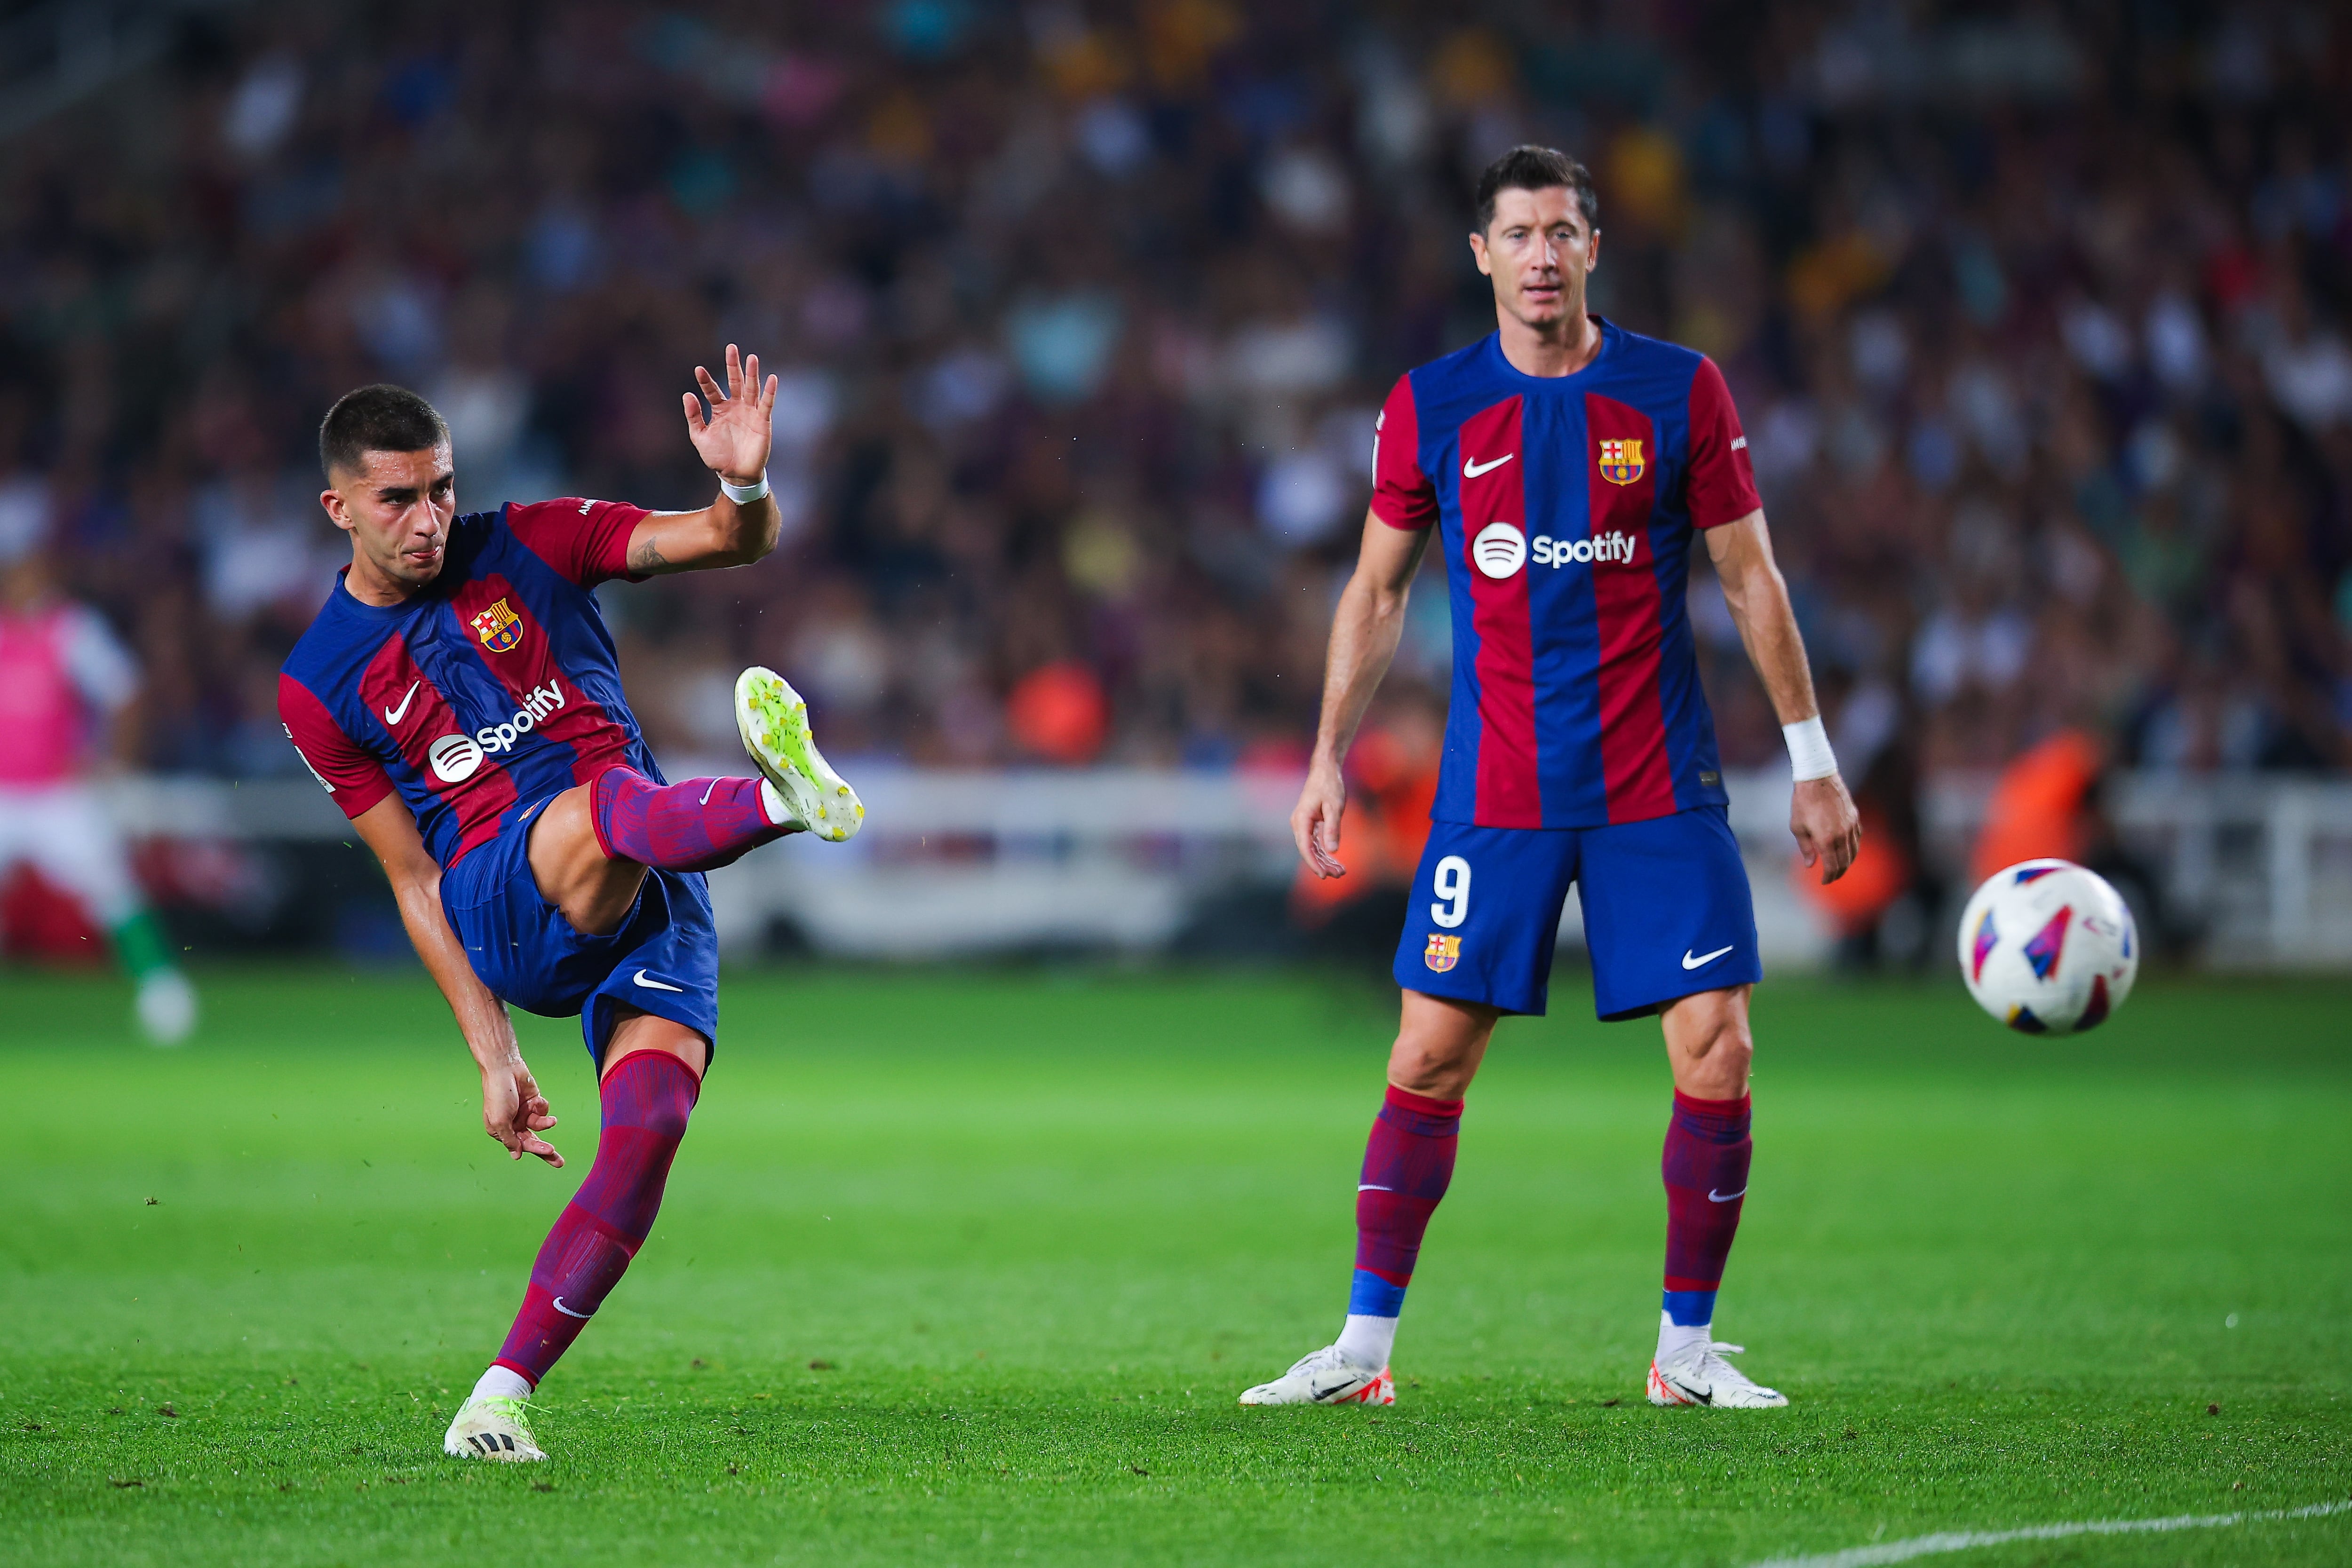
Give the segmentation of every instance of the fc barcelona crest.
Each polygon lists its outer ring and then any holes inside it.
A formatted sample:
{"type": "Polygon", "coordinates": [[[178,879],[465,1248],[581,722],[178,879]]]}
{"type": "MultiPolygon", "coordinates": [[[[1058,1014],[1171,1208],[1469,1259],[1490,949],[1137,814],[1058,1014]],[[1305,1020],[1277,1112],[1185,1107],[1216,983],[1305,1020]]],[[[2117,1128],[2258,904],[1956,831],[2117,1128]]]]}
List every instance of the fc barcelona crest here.
{"type": "Polygon", "coordinates": [[[471,619],[470,624],[487,651],[501,653],[511,650],[520,642],[524,625],[519,615],[511,610],[506,599],[502,598],[471,619]]]}
{"type": "Polygon", "coordinates": [[[1430,970],[1442,973],[1450,970],[1456,966],[1460,958],[1462,939],[1459,936],[1433,934],[1429,936],[1424,954],[1424,963],[1430,970]]]}
{"type": "Polygon", "coordinates": [[[1625,438],[1622,439],[1603,439],[1599,442],[1598,468],[1602,476],[1610,482],[1621,486],[1631,485],[1641,478],[1645,469],[1642,439],[1625,438]]]}

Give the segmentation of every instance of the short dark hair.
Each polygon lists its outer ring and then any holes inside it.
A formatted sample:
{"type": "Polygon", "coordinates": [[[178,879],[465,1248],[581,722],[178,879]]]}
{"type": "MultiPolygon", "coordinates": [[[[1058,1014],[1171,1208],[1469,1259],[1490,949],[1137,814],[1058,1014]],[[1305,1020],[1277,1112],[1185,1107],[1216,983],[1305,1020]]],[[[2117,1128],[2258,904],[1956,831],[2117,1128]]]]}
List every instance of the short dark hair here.
{"type": "Polygon", "coordinates": [[[1510,149],[1486,166],[1479,179],[1475,192],[1477,227],[1482,234],[1492,225],[1497,193],[1506,189],[1539,190],[1559,187],[1571,190],[1589,227],[1598,227],[1598,195],[1589,169],[1574,158],[1555,149],[1525,143],[1510,149]]]}
{"type": "Polygon", "coordinates": [[[450,436],[445,421],[427,401],[407,388],[382,383],[361,387],[343,395],[331,408],[320,425],[319,438],[320,459],[330,485],[338,470],[357,471],[368,452],[414,452],[447,444],[450,436]]]}

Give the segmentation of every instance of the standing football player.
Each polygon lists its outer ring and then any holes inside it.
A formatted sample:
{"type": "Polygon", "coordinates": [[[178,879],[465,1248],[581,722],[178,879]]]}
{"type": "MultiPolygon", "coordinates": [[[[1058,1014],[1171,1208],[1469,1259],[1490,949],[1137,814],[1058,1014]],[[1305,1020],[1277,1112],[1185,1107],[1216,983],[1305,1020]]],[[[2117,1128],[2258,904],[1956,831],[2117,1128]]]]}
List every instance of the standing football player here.
{"type": "Polygon", "coordinates": [[[1832,881],[1849,866],[1860,841],[1857,817],[1827,742],[1785,584],[1775,564],[1741,430],[1720,371],[1698,352],[1631,333],[1586,311],[1586,284],[1598,257],[1597,201],[1587,169],[1558,151],[1521,146],[1483,172],[1471,249],[1496,299],[1497,332],[1401,378],[1383,407],[1360,560],[1335,613],[1318,743],[1292,825],[1299,852],[1317,875],[1339,877],[1344,757],[1398,644],[1410,584],[1433,535],[1442,540],[1454,631],[1454,687],[1438,793],[1395,964],[1402,1016],[1358,1186],[1356,1269],[1340,1338],[1240,1397],[1243,1404],[1392,1404],[1391,1344],[1424,1231],[1450,1181],[1465,1097],[1502,1015],[1543,1013],[1559,921],[1570,883],[1580,895],[1601,1019],[1659,1016],[1675,1090],[1662,1162],[1668,1211],[1662,1321],[1647,1386],[1652,1403],[1756,1408],[1787,1403],[1733,1367],[1711,1334],[1714,1305],[1748,1184],[1749,991],[1761,976],[1749,888],[1727,818],[1712,721],[1698,678],[1685,600],[1693,531],[1702,536],[1747,649],[1783,723],[1795,769],[1791,828],[1805,861],[1832,881]]]}
{"type": "Polygon", "coordinates": [[[195,1029],[198,1009],[195,989],[173,960],[164,931],[139,892],[118,827],[88,785],[86,775],[105,755],[121,750],[117,730],[140,689],[138,665],[97,612],[58,592],[47,558],[41,527],[0,542],[0,884],[19,863],[27,863],[79,904],[87,919],[105,933],[135,987],[134,1016],[152,1043],[178,1045],[195,1029]]]}
{"type": "Polygon", "coordinates": [[[605,580],[753,563],[775,547],[780,519],[765,477],[775,384],[728,346],[725,392],[701,366],[684,404],[688,435],[721,492],[701,511],[664,514],[610,501],[557,500],[457,517],[450,434],[438,413],[413,392],[379,384],[347,393],[328,413],[320,431],[325,510],[351,538],[352,559],[282,670],[278,702],[289,736],[382,862],[417,953],[446,998],[482,1074],[484,1126],[514,1157],[564,1163],[542,1135],[556,1121],[520,1052],[506,1005],[556,1018],[578,1014],[600,1081],[603,1125],[593,1166],[542,1245],[506,1343],[455,1416],[444,1442],[452,1456],[541,1460],[523,1403],[602,1304],[647,1235],[717,1038],[717,949],[705,872],[791,831],[845,841],[861,826],[864,808],[811,743],[804,704],[772,671],[747,669],[735,686],[739,729],[762,778],[664,781],[623,695],[613,641],[590,589],[605,580]]]}

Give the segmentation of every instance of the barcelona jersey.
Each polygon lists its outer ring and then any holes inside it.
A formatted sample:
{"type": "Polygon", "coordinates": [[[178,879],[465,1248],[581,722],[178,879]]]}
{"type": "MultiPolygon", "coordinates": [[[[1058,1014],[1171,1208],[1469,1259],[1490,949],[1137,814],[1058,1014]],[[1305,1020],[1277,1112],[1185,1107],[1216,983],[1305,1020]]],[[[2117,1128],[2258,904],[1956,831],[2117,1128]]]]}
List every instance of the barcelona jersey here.
{"type": "Polygon", "coordinates": [[[1685,596],[1693,532],[1734,521],[1759,507],[1744,436],[1720,371],[1701,353],[1623,330],[1596,317],[1602,341],[1591,363],[1569,377],[1530,377],[1509,365],[1495,335],[1402,377],[1384,403],[1376,448],[1373,514],[1395,528],[1438,528],[1448,580],[1454,646],[1452,697],[1433,819],[1489,828],[1580,828],[1638,821],[1725,801],[1712,717],[1699,682],[1685,596]]]}
{"type": "Polygon", "coordinates": [[[278,695],[281,721],[302,757],[347,816],[357,817],[396,789],[408,806],[435,860],[448,868],[548,798],[619,764],[661,778],[624,698],[614,642],[590,590],[598,582],[627,575],[626,543],[644,509],[617,503],[572,499],[518,505],[455,520],[439,576],[403,603],[383,608],[357,601],[340,580],[282,667],[278,695]]]}

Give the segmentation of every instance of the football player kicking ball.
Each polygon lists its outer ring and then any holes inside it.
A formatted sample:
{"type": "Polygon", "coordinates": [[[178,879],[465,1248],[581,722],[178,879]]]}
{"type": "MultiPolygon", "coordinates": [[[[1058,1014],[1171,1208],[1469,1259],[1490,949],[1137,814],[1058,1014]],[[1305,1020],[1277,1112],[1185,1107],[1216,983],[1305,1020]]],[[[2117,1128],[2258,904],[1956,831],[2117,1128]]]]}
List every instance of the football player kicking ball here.
{"type": "Polygon", "coordinates": [[[1685,598],[1692,532],[1702,534],[1745,644],[1781,719],[1796,766],[1791,826],[1805,862],[1838,877],[1858,848],[1857,817],[1826,741],[1785,585],[1774,562],[1737,416],[1718,369],[1697,352],[1630,333],[1586,311],[1586,280],[1598,257],[1597,205],[1587,170],[1557,151],[1522,146],[1483,172],[1471,247],[1496,296],[1498,332],[1402,378],[1381,415],[1373,497],[1358,566],[1335,614],[1318,744],[1292,825],[1300,853],[1318,875],[1339,877],[1344,756],[1398,643],[1409,587],[1433,533],[1443,543],[1454,632],[1454,690],[1433,821],[1395,962],[1402,1017],[1358,1187],[1356,1270],[1340,1339],[1240,1397],[1243,1404],[1393,1403],[1390,1353],[1424,1230],[1452,1174],[1465,1096],[1503,1014],[1542,1014],[1561,906],[1572,882],[1582,904],[1601,1019],[1658,1015],[1675,1085],[1663,1161],[1668,1213],[1663,1314],[1647,1389],[1652,1403],[1755,1408],[1787,1403],[1733,1367],[1711,1335],[1714,1304],[1748,1183],[1748,994],[1761,974],[1749,889],[1727,814],[1712,723],[1696,668],[1685,598]]]}
{"type": "Polygon", "coordinates": [[[601,580],[756,562],[775,546],[780,518],[764,479],[775,386],[729,346],[725,392],[698,366],[703,398],[684,397],[688,435],[722,490],[706,509],[666,515],[609,501],[559,500],[456,517],[449,432],[426,402],[396,386],[362,387],[337,402],[320,428],[325,510],[352,538],[352,559],[283,667],[278,701],[289,735],[383,865],[415,948],[446,998],[482,1073],[484,1125],[511,1154],[565,1163],[541,1134],[557,1122],[519,1051],[505,1004],[548,1016],[578,1016],[599,1077],[604,1124],[593,1167],[545,1239],[507,1342],[447,1428],[447,1453],[507,1460],[540,1460],[523,1403],[607,1297],[648,1233],[717,1038],[717,950],[704,873],[791,831],[845,841],[859,829],[864,809],[810,742],[804,704],[772,671],[746,670],[735,687],[740,731],[762,777],[664,782],[623,695],[612,639],[590,590],[601,580]]]}

